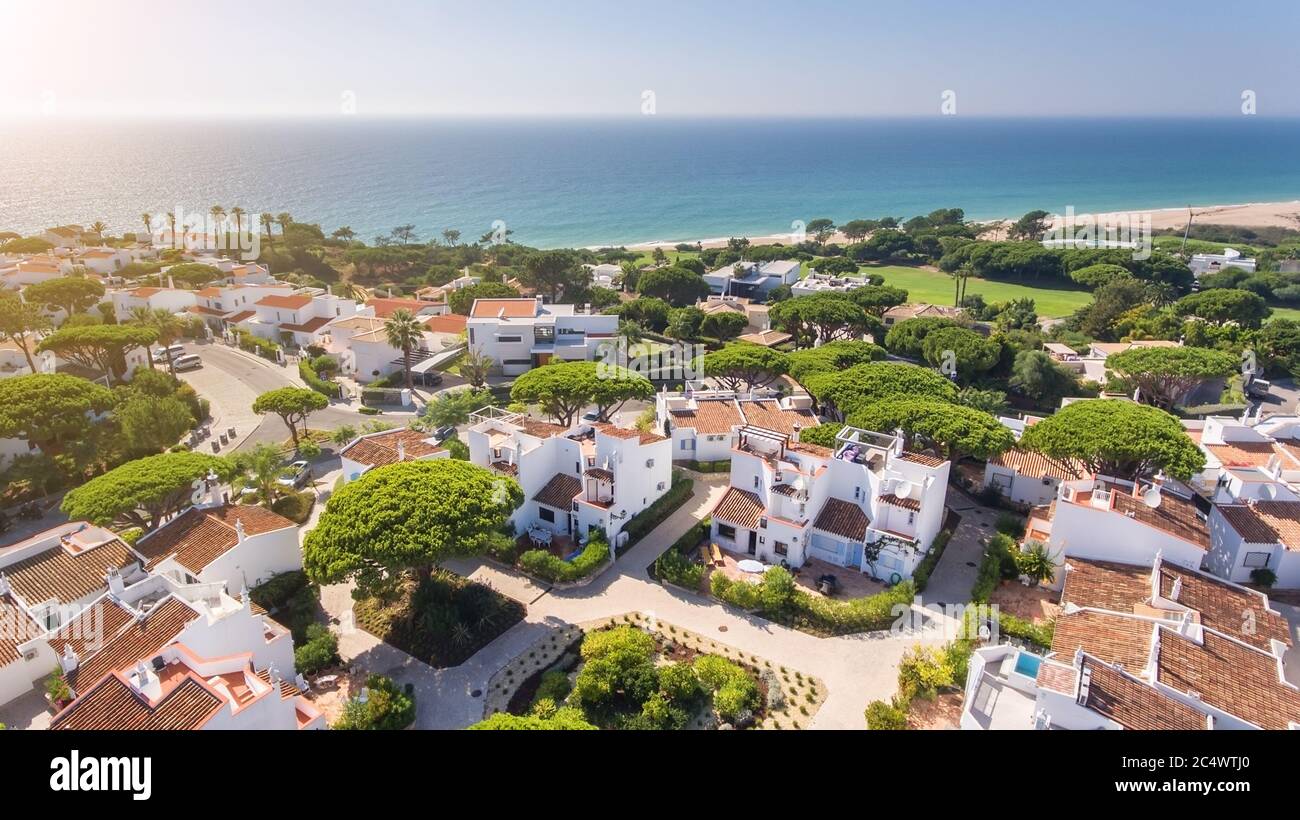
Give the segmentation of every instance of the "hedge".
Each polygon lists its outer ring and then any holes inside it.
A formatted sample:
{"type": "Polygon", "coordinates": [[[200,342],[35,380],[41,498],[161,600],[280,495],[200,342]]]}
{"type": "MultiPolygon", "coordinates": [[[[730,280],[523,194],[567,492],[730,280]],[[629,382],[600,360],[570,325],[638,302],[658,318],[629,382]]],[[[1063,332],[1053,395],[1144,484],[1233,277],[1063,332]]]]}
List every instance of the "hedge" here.
{"type": "Polygon", "coordinates": [[[693,471],[701,473],[707,473],[730,472],[731,465],[729,460],[703,461],[699,461],[691,460],[684,463],[684,467],[693,471]]]}
{"type": "Polygon", "coordinates": [[[627,541],[619,550],[620,554],[630,548],[670,516],[694,494],[694,480],[674,471],[671,485],[665,494],[648,507],[628,520],[622,531],[628,535],[627,541]]]}
{"type": "Polygon", "coordinates": [[[657,579],[691,589],[697,589],[703,580],[705,568],[702,564],[690,560],[688,556],[698,545],[707,538],[711,530],[711,518],[707,517],[694,525],[685,533],[650,566],[650,574],[657,579]]]}
{"type": "Polygon", "coordinates": [[[299,373],[304,382],[312,389],[332,399],[341,398],[341,387],[338,383],[322,379],[311,366],[309,362],[303,360],[298,363],[299,373]]]}
{"type": "Polygon", "coordinates": [[[289,519],[300,525],[306,523],[310,516],[315,500],[315,494],[308,492],[298,492],[290,491],[284,493],[271,504],[272,511],[289,519]]]}
{"type": "Polygon", "coordinates": [[[280,345],[257,336],[246,330],[236,328],[239,349],[257,354],[263,358],[276,362],[280,345]]]}
{"type": "Polygon", "coordinates": [[[362,391],[362,403],[366,405],[400,405],[402,389],[386,388],[377,388],[370,386],[366,386],[362,391]]]}
{"type": "Polygon", "coordinates": [[[545,550],[537,549],[524,552],[519,559],[519,566],[529,573],[553,582],[572,582],[588,577],[598,570],[609,558],[609,545],[604,539],[592,538],[580,554],[571,561],[566,561],[545,550]]]}
{"type": "Polygon", "coordinates": [[[953,534],[952,530],[944,530],[937,534],[926,554],[913,572],[912,579],[918,592],[923,592],[928,584],[929,578],[937,565],[953,534]]]}
{"type": "Polygon", "coordinates": [[[756,585],[742,581],[732,581],[719,571],[711,575],[711,591],[719,600],[742,609],[755,612],[771,620],[815,634],[831,636],[887,629],[898,619],[897,606],[910,607],[916,594],[915,584],[909,580],[871,596],[844,601],[830,599],[795,587],[787,600],[778,609],[764,599],[762,583],[756,585]]]}

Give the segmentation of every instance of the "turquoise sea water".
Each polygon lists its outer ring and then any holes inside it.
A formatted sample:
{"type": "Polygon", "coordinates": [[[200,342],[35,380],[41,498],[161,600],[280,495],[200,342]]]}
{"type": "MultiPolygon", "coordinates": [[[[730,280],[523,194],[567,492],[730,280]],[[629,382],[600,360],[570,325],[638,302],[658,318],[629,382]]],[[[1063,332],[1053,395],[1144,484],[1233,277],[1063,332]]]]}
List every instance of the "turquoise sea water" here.
{"type": "Polygon", "coordinates": [[[104,220],[116,232],[136,230],[141,211],[241,206],[249,212],[286,212],[327,229],[349,224],[365,240],[410,222],[424,238],[454,227],[473,240],[503,219],[519,242],[546,247],[788,233],[794,219],[912,216],[941,207],[963,207],[971,218],[1017,216],[1030,209],[1092,211],[1300,199],[1300,121],[1244,117],[1214,120],[1032,120],[949,118],[906,120],[675,120],[652,117],[624,120],[365,121],[353,119],[104,123],[59,121],[0,125],[0,229],[30,232],[55,224],[104,220]]]}

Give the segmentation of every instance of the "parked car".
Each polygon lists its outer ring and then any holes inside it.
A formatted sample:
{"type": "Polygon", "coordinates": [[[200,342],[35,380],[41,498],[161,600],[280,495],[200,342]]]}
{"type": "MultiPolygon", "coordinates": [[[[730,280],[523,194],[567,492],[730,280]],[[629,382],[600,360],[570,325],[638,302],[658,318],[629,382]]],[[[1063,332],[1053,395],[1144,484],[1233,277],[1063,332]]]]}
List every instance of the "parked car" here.
{"type": "Polygon", "coordinates": [[[299,489],[307,483],[312,478],[310,464],[307,460],[298,460],[291,463],[285,470],[286,474],[276,481],[282,486],[299,489]]]}
{"type": "Polygon", "coordinates": [[[166,362],[168,358],[169,352],[172,359],[174,360],[182,357],[185,353],[183,345],[175,344],[168,347],[159,346],[153,350],[153,357],[156,362],[166,362]]]}
{"type": "Polygon", "coordinates": [[[448,425],[446,426],[438,427],[434,432],[435,439],[440,442],[445,440],[455,435],[456,431],[455,427],[448,425]]]}
{"type": "Polygon", "coordinates": [[[1265,398],[1269,395],[1272,386],[1270,382],[1263,379],[1255,378],[1249,384],[1246,391],[1249,396],[1260,398],[1265,398]]]}
{"type": "Polygon", "coordinates": [[[195,369],[202,367],[202,360],[197,354],[186,354],[174,360],[173,365],[175,370],[180,371],[195,369]]]}
{"type": "Polygon", "coordinates": [[[593,410],[585,413],[581,416],[582,421],[590,423],[596,422],[600,420],[600,416],[598,411],[593,410]]]}

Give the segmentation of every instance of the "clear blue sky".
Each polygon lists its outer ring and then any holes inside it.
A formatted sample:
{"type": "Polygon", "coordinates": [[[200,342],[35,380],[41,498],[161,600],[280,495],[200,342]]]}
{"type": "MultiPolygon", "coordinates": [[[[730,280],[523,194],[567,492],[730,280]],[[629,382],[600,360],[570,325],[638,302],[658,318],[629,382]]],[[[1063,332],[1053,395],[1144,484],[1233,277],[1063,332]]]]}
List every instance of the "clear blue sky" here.
{"type": "Polygon", "coordinates": [[[90,0],[5,0],[0,5],[0,29],[7,32],[0,59],[0,117],[46,113],[138,116],[333,115],[350,92],[360,115],[638,115],[644,90],[655,91],[657,113],[669,116],[911,116],[936,114],[944,90],[955,91],[959,116],[1238,115],[1243,90],[1254,90],[1262,116],[1300,116],[1300,1],[1229,3],[1198,0],[1063,3],[785,0],[781,2],[522,2],[494,0],[471,2],[245,0],[101,3],[90,0]]]}

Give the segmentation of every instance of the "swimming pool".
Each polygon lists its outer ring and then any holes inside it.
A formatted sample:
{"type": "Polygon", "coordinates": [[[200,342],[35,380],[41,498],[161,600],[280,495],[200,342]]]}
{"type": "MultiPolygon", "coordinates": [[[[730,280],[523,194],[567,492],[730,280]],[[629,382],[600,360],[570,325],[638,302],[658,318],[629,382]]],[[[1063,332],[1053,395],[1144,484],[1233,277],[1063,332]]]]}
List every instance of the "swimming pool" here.
{"type": "Polygon", "coordinates": [[[1019,652],[1014,668],[1014,672],[1036,679],[1042,662],[1042,658],[1036,655],[1024,652],[1019,652]]]}

